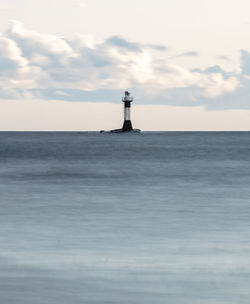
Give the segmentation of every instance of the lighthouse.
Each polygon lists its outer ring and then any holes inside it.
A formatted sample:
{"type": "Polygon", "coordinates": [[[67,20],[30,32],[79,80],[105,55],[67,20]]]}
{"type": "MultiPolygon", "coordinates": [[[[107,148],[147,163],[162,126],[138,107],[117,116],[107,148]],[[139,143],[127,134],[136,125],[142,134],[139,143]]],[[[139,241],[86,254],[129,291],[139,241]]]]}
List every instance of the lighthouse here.
{"type": "Polygon", "coordinates": [[[130,92],[126,91],[125,92],[125,97],[122,98],[122,100],[124,103],[124,121],[122,129],[124,133],[125,132],[133,131],[133,127],[132,126],[130,112],[131,106],[131,102],[133,102],[133,97],[132,97],[130,92]]]}
{"type": "Polygon", "coordinates": [[[129,91],[125,91],[125,95],[122,99],[122,101],[124,104],[124,121],[123,126],[121,129],[117,129],[109,131],[106,131],[102,130],[99,132],[104,133],[102,132],[107,133],[128,133],[128,132],[133,133],[138,133],[142,132],[138,129],[133,129],[131,120],[131,116],[130,112],[131,108],[131,104],[133,101],[133,97],[132,97],[130,92],[129,91]]]}

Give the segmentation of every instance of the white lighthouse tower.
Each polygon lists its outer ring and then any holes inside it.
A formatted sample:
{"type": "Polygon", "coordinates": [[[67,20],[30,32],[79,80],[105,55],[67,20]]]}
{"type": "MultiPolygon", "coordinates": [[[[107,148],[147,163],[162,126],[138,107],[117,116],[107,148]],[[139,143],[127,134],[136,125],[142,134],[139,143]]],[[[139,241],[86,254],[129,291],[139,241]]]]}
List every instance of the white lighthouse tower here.
{"type": "Polygon", "coordinates": [[[130,111],[131,107],[131,102],[133,102],[133,97],[132,97],[130,92],[126,91],[125,92],[125,97],[122,98],[122,100],[124,103],[124,122],[122,130],[125,132],[133,131],[133,127],[132,127],[130,111]]]}
{"type": "Polygon", "coordinates": [[[108,132],[115,133],[122,133],[127,132],[138,133],[142,132],[138,129],[133,129],[131,120],[131,116],[130,112],[131,108],[131,104],[133,101],[133,97],[132,97],[130,92],[126,91],[125,90],[125,95],[122,99],[122,100],[124,104],[124,121],[122,129],[117,129],[109,131],[106,131],[102,130],[99,132],[104,133],[108,132]]]}

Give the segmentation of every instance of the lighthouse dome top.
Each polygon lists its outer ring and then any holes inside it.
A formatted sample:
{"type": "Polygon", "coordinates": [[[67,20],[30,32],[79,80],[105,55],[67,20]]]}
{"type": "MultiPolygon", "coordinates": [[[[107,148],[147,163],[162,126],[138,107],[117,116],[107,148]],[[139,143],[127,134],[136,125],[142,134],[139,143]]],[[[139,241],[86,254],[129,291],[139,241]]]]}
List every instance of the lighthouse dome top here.
{"type": "Polygon", "coordinates": [[[128,101],[132,102],[133,101],[133,97],[132,97],[130,92],[129,91],[125,91],[125,97],[123,97],[123,101],[126,102],[124,101],[128,101]]]}

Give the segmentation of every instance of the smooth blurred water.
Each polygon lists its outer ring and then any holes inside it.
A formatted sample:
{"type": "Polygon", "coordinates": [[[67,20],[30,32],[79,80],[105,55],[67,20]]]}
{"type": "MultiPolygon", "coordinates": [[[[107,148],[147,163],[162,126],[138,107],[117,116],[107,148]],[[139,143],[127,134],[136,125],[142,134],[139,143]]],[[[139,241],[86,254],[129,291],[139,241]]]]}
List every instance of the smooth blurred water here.
{"type": "Polygon", "coordinates": [[[0,304],[78,304],[82,303],[133,304],[161,303],[176,304],[250,304],[250,133],[198,133],[164,132],[159,133],[124,134],[74,133],[0,133],[0,304]]]}

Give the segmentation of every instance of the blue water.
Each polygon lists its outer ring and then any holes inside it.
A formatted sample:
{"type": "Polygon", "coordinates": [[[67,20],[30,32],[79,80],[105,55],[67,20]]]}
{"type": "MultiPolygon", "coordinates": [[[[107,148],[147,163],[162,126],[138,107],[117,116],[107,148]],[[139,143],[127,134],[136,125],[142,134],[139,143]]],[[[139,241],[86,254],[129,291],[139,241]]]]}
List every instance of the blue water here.
{"type": "Polygon", "coordinates": [[[0,304],[87,304],[92,303],[123,304],[250,304],[250,133],[198,133],[165,133],[123,134],[75,133],[0,133],[0,304]]]}

